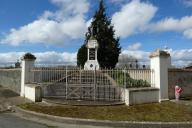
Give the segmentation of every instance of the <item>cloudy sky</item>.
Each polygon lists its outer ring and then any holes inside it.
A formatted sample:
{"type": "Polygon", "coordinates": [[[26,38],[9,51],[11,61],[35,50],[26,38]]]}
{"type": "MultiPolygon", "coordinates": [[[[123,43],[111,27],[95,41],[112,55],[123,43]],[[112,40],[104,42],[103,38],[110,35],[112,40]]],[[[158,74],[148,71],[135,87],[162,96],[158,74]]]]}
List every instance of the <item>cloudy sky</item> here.
{"type": "MultiPolygon", "coordinates": [[[[22,56],[26,52],[31,52],[37,56],[37,61],[40,63],[63,63],[67,62],[75,64],[77,51],[84,42],[84,36],[90,23],[92,17],[98,7],[99,0],[0,0],[0,63],[14,62],[22,56]]],[[[157,48],[166,49],[171,53],[173,65],[184,66],[192,62],[192,0],[104,0],[107,10],[107,14],[111,19],[116,32],[115,34],[120,37],[120,42],[122,49],[122,54],[126,54],[135,57],[144,63],[149,60],[148,58],[149,54],[157,48]]]]}

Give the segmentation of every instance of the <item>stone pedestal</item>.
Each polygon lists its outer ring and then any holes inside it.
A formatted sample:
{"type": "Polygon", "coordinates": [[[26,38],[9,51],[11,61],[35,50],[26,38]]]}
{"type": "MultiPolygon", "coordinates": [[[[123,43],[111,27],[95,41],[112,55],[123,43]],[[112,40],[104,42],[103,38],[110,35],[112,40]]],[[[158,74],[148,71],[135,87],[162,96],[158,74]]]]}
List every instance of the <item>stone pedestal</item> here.
{"type": "Polygon", "coordinates": [[[87,44],[88,54],[88,58],[84,66],[84,70],[98,70],[99,68],[99,64],[97,58],[97,54],[98,44],[96,39],[90,39],[87,44]]]}
{"type": "Polygon", "coordinates": [[[154,87],[160,89],[160,95],[159,93],[160,100],[158,101],[167,100],[168,100],[168,68],[170,68],[171,64],[171,59],[170,54],[165,51],[163,51],[159,49],[158,48],[155,52],[151,53],[150,57],[151,59],[151,70],[153,70],[155,75],[155,83],[154,87]]]}

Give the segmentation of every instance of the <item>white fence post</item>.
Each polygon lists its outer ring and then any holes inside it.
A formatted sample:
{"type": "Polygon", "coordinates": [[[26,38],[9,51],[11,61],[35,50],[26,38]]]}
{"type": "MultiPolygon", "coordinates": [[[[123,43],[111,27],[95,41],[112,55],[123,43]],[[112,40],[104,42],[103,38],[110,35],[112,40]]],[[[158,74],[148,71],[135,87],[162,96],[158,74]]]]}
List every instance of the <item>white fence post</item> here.
{"type": "Polygon", "coordinates": [[[27,53],[20,59],[22,60],[22,64],[21,67],[22,65],[21,80],[21,89],[20,96],[25,97],[25,84],[28,83],[32,83],[34,79],[34,74],[35,73],[31,72],[31,70],[34,66],[34,64],[36,57],[33,55],[29,53],[27,53]]]}
{"type": "MultiPolygon", "coordinates": [[[[155,52],[151,53],[150,57],[151,63],[151,68],[154,72],[155,78],[155,82],[154,80],[155,84],[154,87],[159,88],[160,90],[159,97],[159,101],[168,100],[168,69],[171,65],[171,59],[170,54],[165,51],[163,51],[159,49],[158,48],[155,52]]],[[[152,77],[151,79],[153,79],[152,77]]]]}

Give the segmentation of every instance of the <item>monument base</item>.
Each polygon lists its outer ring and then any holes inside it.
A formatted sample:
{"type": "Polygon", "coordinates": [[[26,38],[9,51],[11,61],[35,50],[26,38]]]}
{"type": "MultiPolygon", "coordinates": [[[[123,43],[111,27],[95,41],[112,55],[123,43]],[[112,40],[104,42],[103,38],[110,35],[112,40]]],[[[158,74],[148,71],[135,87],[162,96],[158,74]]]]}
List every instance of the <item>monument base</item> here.
{"type": "Polygon", "coordinates": [[[85,64],[84,66],[84,70],[99,70],[99,64],[97,60],[88,60],[85,64]]]}

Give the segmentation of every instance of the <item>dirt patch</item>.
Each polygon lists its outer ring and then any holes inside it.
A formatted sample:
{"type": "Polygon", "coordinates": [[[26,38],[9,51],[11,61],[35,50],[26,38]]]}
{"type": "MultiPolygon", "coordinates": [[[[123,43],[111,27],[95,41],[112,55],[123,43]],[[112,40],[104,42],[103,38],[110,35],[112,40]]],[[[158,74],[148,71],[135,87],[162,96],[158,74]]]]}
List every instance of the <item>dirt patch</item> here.
{"type": "Polygon", "coordinates": [[[2,88],[0,90],[0,97],[10,98],[13,97],[19,96],[17,93],[11,90],[2,88]]]}

